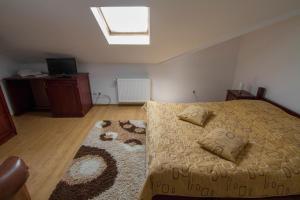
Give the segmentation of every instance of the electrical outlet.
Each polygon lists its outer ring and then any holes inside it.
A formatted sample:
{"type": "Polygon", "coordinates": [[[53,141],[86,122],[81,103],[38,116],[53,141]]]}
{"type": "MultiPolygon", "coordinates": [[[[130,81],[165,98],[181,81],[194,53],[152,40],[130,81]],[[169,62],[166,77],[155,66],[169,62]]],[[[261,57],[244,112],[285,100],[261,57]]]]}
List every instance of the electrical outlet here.
{"type": "Polygon", "coordinates": [[[92,94],[94,96],[101,96],[102,93],[100,92],[93,91],[92,94]]]}

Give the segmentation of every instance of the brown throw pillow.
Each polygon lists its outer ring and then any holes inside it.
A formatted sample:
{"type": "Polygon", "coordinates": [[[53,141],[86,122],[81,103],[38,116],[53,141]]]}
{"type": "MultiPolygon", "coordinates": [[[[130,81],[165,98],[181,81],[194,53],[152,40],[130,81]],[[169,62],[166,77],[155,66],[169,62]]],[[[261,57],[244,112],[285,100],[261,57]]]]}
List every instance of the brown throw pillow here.
{"type": "Polygon", "coordinates": [[[231,132],[221,128],[216,128],[210,132],[200,141],[199,142],[202,148],[203,148],[217,155],[230,161],[236,162],[237,157],[247,144],[248,140],[231,132]]]}
{"type": "Polygon", "coordinates": [[[195,124],[200,126],[204,126],[207,119],[211,116],[212,112],[200,106],[197,106],[193,105],[186,108],[186,109],[179,114],[177,115],[179,119],[195,124]]]}

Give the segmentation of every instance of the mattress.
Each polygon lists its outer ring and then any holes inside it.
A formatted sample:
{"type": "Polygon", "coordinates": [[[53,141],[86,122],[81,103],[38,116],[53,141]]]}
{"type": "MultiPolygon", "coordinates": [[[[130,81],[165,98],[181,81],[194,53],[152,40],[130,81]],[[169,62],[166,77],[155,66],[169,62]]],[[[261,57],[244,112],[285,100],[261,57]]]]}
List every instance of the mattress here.
{"type": "Polygon", "coordinates": [[[291,116],[273,105],[263,101],[249,100],[235,100],[237,101],[183,104],[148,102],[146,106],[148,122],[146,141],[147,145],[146,157],[147,161],[147,178],[140,195],[140,200],[149,200],[156,195],[169,195],[199,197],[234,197],[245,198],[296,195],[300,194],[300,119],[291,116]],[[197,141],[207,133],[217,127],[226,129],[249,139],[249,143],[244,151],[239,156],[236,164],[223,159],[201,148],[197,141]],[[200,105],[213,111],[214,115],[209,120],[204,128],[178,119],[176,115],[190,105],[200,105]]]}

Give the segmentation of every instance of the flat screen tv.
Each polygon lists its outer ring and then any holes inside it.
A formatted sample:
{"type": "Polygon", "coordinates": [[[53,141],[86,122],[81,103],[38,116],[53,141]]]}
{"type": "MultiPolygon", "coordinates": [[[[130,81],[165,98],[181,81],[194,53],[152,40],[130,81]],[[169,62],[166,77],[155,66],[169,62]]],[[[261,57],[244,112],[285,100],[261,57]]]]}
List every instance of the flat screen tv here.
{"type": "Polygon", "coordinates": [[[76,62],[75,58],[50,58],[46,59],[48,67],[48,71],[50,75],[58,75],[71,74],[75,74],[77,73],[77,69],[76,62]]]}

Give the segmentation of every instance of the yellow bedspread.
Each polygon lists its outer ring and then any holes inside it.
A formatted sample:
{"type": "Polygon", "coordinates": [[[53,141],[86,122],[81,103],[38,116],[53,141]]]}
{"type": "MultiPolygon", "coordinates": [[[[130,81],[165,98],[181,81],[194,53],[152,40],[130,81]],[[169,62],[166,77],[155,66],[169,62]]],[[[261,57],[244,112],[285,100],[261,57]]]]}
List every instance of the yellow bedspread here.
{"type": "Polygon", "coordinates": [[[176,115],[190,104],[176,104],[148,102],[146,106],[148,119],[147,136],[147,178],[140,196],[141,200],[150,200],[155,194],[189,196],[236,197],[254,197],[277,196],[300,194],[300,119],[293,117],[276,107],[263,101],[245,100],[211,103],[196,103],[212,110],[214,114],[204,128],[177,119],[176,115]],[[220,158],[202,149],[197,142],[205,133],[217,127],[221,127],[248,138],[250,143],[239,157],[237,164],[220,158]]]}

